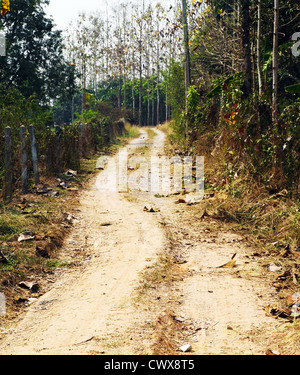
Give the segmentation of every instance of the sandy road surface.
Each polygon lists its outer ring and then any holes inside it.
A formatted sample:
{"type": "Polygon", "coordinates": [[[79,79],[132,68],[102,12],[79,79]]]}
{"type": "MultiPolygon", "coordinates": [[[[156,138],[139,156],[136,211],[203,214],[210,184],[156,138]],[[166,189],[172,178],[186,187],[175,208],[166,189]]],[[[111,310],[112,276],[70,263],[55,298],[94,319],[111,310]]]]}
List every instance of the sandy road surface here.
{"type": "MultiPolygon", "coordinates": [[[[208,217],[202,218],[201,207],[175,204],[176,197],[154,197],[153,193],[141,192],[133,190],[126,200],[124,194],[113,191],[116,159],[110,159],[105,168],[86,191],[82,193],[80,211],[77,221],[61,255],[61,259],[76,262],[79,258],[84,260],[79,265],[63,272],[51,290],[31,305],[25,316],[0,342],[0,354],[148,354],[157,353],[161,354],[178,353],[179,345],[192,344],[192,354],[264,354],[267,349],[274,349],[271,334],[278,323],[272,318],[266,316],[263,307],[274,295],[274,290],[267,287],[257,259],[242,237],[229,232],[224,225],[208,217]],[[148,267],[152,269],[160,254],[171,248],[170,256],[181,260],[176,267],[183,276],[146,290],[145,295],[138,303],[132,303],[132,294],[142,276],[141,272],[148,267]],[[164,322],[170,310],[181,323],[179,335],[173,337],[174,329],[164,322]],[[236,268],[218,268],[230,259],[236,253],[236,268]],[[159,208],[153,215],[143,210],[145,205],[159,208]]],[[[143,129],[140,137],[124,150],[133,155],[142,155],[141,148],[148,146],[147,134],[143,129]]],[[[159,130],[152,146],[151,155],[163,154],[164,136],[159,130]]],[[[131,178],[138,179],[139,168],[130,172],[131,178]]]]}
{"type": "MultiPolygon", "coordinates": [[[[75,225],[71,235],[66,242],[66,249],[61,259],[73,259],[82,251],[88,252],[88,260],[84,262],[84,266],[65,273],[52,289],[32,305],[22,321],[17,325],[0,345],[0,354],[84,354],[93,351],[99,352],[99,343],[104,337],[108,337],[106,346],[109,348],[112,335],[123,327],[131,323],[130,314],[130,294],[139,272],[154,258],[163,245],[164,237],[162,231],[153,218],[143,211],[143,207],[128,201],[117,192],[107,190],[106,177],[112,174],[110,162],[106,168],[99,176],[90,189],[82,194],[79,220],[75,225]]],[[[145,145],[147,135],[143,130],[139,139],[134,141],[128,150],[133,153],[135,148],[145,145]]]]}

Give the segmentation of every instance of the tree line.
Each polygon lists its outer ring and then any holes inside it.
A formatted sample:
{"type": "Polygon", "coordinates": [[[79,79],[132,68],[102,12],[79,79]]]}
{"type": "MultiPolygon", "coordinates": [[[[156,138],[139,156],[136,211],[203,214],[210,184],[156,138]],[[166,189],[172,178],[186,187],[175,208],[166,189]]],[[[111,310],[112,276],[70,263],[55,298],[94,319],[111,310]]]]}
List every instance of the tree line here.
{"type": "Polygon", "coordinates": [[[203,143],[215,150],[217,146],[226,151],[227,164],[238,171],[241,165],[247,165],[258,179],[273,180],[274,184],[281,182],[292,188],[299,186],[300,155],[299,94],[299,59],[297,39],[299,27],[300,10],[298,2],[277,0],[177,0],[165,2],[136,1],[122,2],[114,9],[106,13],[80,14],[64,32],[57,30],[52,19],[46,16],[45,9],[50,0],[13,0],[9,11],[0,17],[0,29],[4,31],[6,40],[6,56],[0,56],[0,131],[6,126],[34,125],[38,131],[54,124],[105,123],[124,117],[140,125],[155,125],[174,118],[174,142],[183,143],[186,153],[199,152],[203,143]],[[203,141],[208,136],[209,144],[203,141]]]}
{"type": "Polygon", "coordinates": [[[89,98],[111,103],[113,107],[122,108],[131,111],[131,115],[139,125],[155,125],[162,122],[171,117],[171,108],[168,97],[168,90],[165,84],[164,75],[171,63],[179,59],[183,52],[181,13],[181,5],[179,1],[170,2],[167,6],[162,3],[127,1],[122,3],[108,14],[90,13],[92,14],[81,13],[78,18],[71,23],[65,34],[65,52],[67,57],[76,67],[79,74],[79,80],[82,91],[76,95],[82,98],[81,103],[82,109],[86,109],[89,105],[89,98]]]}
{"type": "Polygon", "coordinates": [[[182,99],[185,85],[183,64],[175,64],[169,69],[168,84],[176,95],[173,101],[174,107],[173,114],[178,140],[184,140],[187,151],[210,149],[213,154],[219,150],[223,155],[225,168],[230,176],[240,174],[242,170],[249,172],[259,181],[265,183],[272,191],[284,186],[298,195],[300,182],[300,103],[299,42],[300,4],[294,1],[266,0],[207,0],[205,9],[199,14],[194,14],[193,5],[201,6],[201,1],[187,1],[187,21],[193,23],[188,35],[188,50],[191,76],[186,96],[186,101],[182,99]],[[183,80],[179,91],[176,81],[180,71],[183,80]]]}

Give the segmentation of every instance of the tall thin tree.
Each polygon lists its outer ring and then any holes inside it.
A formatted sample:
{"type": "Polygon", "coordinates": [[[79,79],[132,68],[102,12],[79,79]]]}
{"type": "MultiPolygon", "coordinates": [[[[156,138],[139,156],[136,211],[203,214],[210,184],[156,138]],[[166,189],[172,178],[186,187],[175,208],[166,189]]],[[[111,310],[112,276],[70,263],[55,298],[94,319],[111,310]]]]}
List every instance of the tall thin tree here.
{"type": "Polygon", "coordinates": [[[190,67],[190,61],[189,40],[188,26],[187,11],[187,7],[186,0],[182,0],[182,18],[183,22],[184,40],[184,44],[185,64],[185,86],[186,96],[191,82],[190,67]]]}
{"type": "Polygon", "coordinates": [[[273,124],[277,126],[278,120],[278,103],[277,99],[278,93],[278,37],[279,15],[279,0],[274,0],[274,19],[273,42],[273,73],[272,96],[272,116],[273,124]]]}
{"type": "Polygon", "coordinates": [[[249,0],[241,0],[242,24],[242,39],[244,55],[244,68],[245,76],[243,88],[243,91],[246,97],[248,97],[252,89],[253,84],[252,79],[252,70],[251,51],[251,47],[250,28],[251,22],[249,4],[250,4],[249,0]]]}
{"type": "Polygon", "coordinates": [[[257,9],[257,66],[258,82],[259,96],[263,95],[262,94],[262,77],[261,58],[261,0],[258,0],[257,9]]]}

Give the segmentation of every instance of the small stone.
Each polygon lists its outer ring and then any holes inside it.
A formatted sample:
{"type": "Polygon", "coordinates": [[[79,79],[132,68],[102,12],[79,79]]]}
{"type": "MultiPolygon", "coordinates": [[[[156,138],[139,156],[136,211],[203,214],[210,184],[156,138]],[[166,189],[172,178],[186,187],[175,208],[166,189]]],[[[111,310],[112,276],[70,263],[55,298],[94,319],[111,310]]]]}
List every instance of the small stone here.
{"type": "Polygon", "coordinates": [[[30,290],[34,293],[38,292],[39,288],[39,285],[37,283],[31,282],[27,282],[23,281],[18,283],[18,286],[24,289],[26,289],[30,290]]]}
{"type": "Polygon", "coordinates": [[[182,352],[190,352],[192,347],[191,346],[190,344],[187,344],[182,346],[179,348],[182,352]]]}
{"type": "Polygon", "coordinates": [[[37,255],[41,256],[41,257],[49,259],[50,257],[48,250],[45,248],[43,248],[37,245],[36,247],[36,251],[37,255]]]}
{"type": "Polygon", "coordinates": [[[282,269],[282,267],[278,266],[273,263],[269,265],[268,269],[270,272],[274,272],[278,271],[282,269]]]}
{"type": "Polygon", "coordinates": [[[291,309],[291,315],[295,318],[299,317],[300,315],[300,302],[299,302],[295,304],[294,304],[291,309]]]}
{"type": "Polygon", "coordinates": [[[27,231],[21,234],[20,235],[18,239],[18,242],[22,242],[32,240],[36,239],[35,238],[33,233],[29,231],[27,231]]]}

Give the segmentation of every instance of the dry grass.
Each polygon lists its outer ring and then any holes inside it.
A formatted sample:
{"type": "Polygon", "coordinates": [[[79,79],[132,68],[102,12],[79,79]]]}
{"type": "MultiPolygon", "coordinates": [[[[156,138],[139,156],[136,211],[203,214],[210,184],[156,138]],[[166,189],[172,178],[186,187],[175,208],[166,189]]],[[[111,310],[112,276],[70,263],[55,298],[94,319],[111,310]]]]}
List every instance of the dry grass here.
{"type": "Polygon", "coordinates": [[[172,307],[175,302],[174,295],[169,294],[173,284],[183,279],[187,271],[182,265],[176,264],[176,260],[164,252],[159,257],[155,263],[144,270],[139,278],[140,282],[135,295],[134,300],[136,305],[144,310],[151,311],[155,314],[159,311],[159,315],[155,317],[151,325],[151,333],[152,341],[151,350],[153,355],[171,355],[178,354],[179,343],[182,338],[183,332],[183,324],[177,321],[173,312],[172,307]]]}
{"type": "Polygon", "coordinates": [[[278,352],[282,354],[295,355],[299,355],[300,330],[300,320],[295,320],[292,324],[286,325],[288,324],[282,324],[277,331],[272,334],[273,339],[271,344],[276,348],[278,352]]]}
{"type": "Polygon", "coordinates": [[[40,288],[38,295],[43,292],[44,280],[51,276],[56,268],[68,265],[57,260],[57,254],[63,243],[65,237],[69,230],[66,220],[67,213],[72,212],[72,209],[78,205],[77,194],[74,190],[60,192],[59,197],[52,197],[33,194],[26,195],[25,201],[23,197],[15,197],[13,202],[8,206],[2,206],[0,213],[0,222],[2,228],[10,228],[9,233],[4,235],[1,232],[0,241],[0,245],[2,261],[0,263],[0,291],[6,295],[7,307],[6,307],[8,318],[15,317],[25,304],[21,302],[20,298],[25,301],[32,295],[27,293],[16,285],[21,281],[25,281],[29,280],[38,281],[40,288]],[[19,235],[27,231],[32,232],[34,236],[33,240],[22,242],[18,241],[19,235]],[[44,251],[43,255],[36,250],[44,251]]]}
{"type": "Polygon", "coordinates": [[[175,121],[169,120],[171,121],[168,121],[158,126],[157,128],[162,131],[168,136],[169,136],[174,133],[173,132],[172,126],[174,122],[175,121]]]}
{"type": "Polygon", "coordinates": [[[151,348],[154,355],[174,355],[178,354],[178,349],[180,341],[182,338],[182,330],[184,326],[183,324],[175,320],[175,314],[171,310],[167,310],[164,314],[158,316],[154,325],[153,329],[155,337],[154,343],[151,348]]]}
{"type": "Polygon", "coordinates": [[[237,162],[235,158],[231,158],[225,148],[214,139],[212,134],[207,134],[198,145],[195,151],[197,155],[204,155],[205,159],[205,186],[206,192],[214,194],[214,198],[205,202],[207,208],[213,217],[236,225],[236,229],[240,228],[244,233],[247,232],[255,237],[264,244],[277,242],[277,246],[288,246],[294,250],[300,248],[300,202],[290,198],[288,192],[285,190],[272,189],[253,176],[249,162],[237,162]],[[215,146],[212,152],[212,145],[216,145],[215,146]]]}
{"type": "Polygon", "coordinates": [[[126,122],[125,126],[126,134],[125,132],[125,137],[131,139],[138,137],[140,134],[138,126],[134,125],[129,124],[131,123],[126,122]]]}
{"type": "Polygon", "coordinates": [[[155,262],[151,264],[143,270],[139,277],[139,284],[135,291],[135,294],[133,299],[138,308],[158,314],[153,320],[151,326],[151,335],[153,338],[151,348],[152,354],[157,355],[170,355],[178,353],[180,338],[182,341],[183,329],[183,324],[175,319],[175,313],[172,311],[176,308],[177,298],[173,292],[170,292],[176,283],[182,281],[188,275],[189,271],[181,258],[181,243],[176,241],[176,234],[169,228],[165,225],[166,236],[168,239],[168,246],[162,250],[155,262]]]}
{"type": "Polygon", "coordinates": [[[143,296],[150,289],[155,289],[160,286],[161,283],[168,283],[174,280],[175,276],[174,268],[174,264],[169,256],[165,254],[161,254],[158,258],[154,264],[148,266],[141,276],[139,285],[138,292],[139,297],[143,296]]]}
{"type": "Polygon", "coordinates": [[[152,128],[148,127],[144,130],[146,130],[148,137],[149,140],[153,140],[153,137],[154,139],[157,135],[157,134],[152,128]]]}
{"type": "Polygon", "coordinates": [[[253,246],[260,257],[260,264],[265,270],[271,262],[282,267],[279,275],[271,272],[265,272],[265,282],[275,287],[277,294],[277,300],[271,303],[282,312],[290,308],[290,296],[295,292],[300,290],[300,202],[290,198],[285,190],[270,193],[266,187],[254,179],[246,169],[235,170],[233,174],[227,174],[228,166],[225,162],[224,150],[220,150],[212,157],[210,153],[206,158],[205,176],[206,180],[206,188],[208,192],[214,193],[214,197],[203,201],[198,209],[205,209],[210,217],[228,223],[228,228],[247,238],[249,244],[253,246]]]}
{"type": "Polygon", "coordinates": [[[278,194],[270,195],[262,188],[249,186],[247,181],[240,179],[225,185],[219,190],[209,190],[215,194],[214,199],[208,200],[206,204],[207,209],[214,218],[234,224],[236,229],[244,233],[247,232],[264,244],[273,244],[273,249],[288,247],[292,250],[297,250],[300,246],[300,204],[288,198],[284,192],[279,192],[278,194]]]}
{"type": "MultiPolygon", "coordinates": [[[[231,158],[222,146],[212,149],[212,145],[217,145],[215,134],[208,134],[198,141],[198,146],[195,150],[197,155],[205,155],[205,193],[209,197],[194,207],[200,218],[204,211],[211,218],[226,223],[226,228],[242,235],[253,248],[259,260],[260,266],[259,275],[250,274],[245,276],[252,278],[258,277],[276,290],[276,298],[271,302],[272,306],[280,311],[288,311],[291,306],[291,295],[300,291],[300,202],[292,198],[286,190],[277,190],[260,182],[268,178],[254,179],[251,166],[246,163],[237,163],[235,158],[231,158]],[[281,266],[281,271],[277,273],[267,271],[267,267],[271,263],[281,266]]],[[[278,347],[280,353],[299,353],[300,323],[299,318],[294,321],[295,322],[280,318],[281,323],[277,332],[271,333],[276,342],[271,347],[278,347]]],[[[172,152],[180,150],[180,145],[170,142],[167,147],[172,157],[172,152]]]]}
{"type": "MultiPolygon", "coordinates": [[[[90,158],[81,160],[81,167],[76,176],[66,182],[68,189],[58,187],[59,182],[56,177],[41,176],[41,185],[51,188],[52,193],[57,191],[60,195],[54,196],[36,194],[34,190],[24,196],[15,194],[11,204],[0,206],[0,292],[5,294],[7,318],[0,318],[0,323],[4,324],[18,315],[24,309],[26,300],[30,297],[35,297],[44,293],[49,287],[49,281],[57,276],[56,269],[69,266],[69,263],[60,260],[60,251],[65,239],[72,227],[72,223],[67,219],[70,214],[76,216],[76,210],[79,205],[79,195],[83,188],[87,185],[89,180],[96,172],[96,161],[99,155],[94,155],[90,158]],[[21,281],[29,281],[38,282],[40,288],[37,294],[20,288],[17,284],[21,281]],[[19,235],[27,231],[32,232],[34,236],[33,240],[22,242],[18,241],[19,235]]],[[[115,152],[117,145],[113,145],[104,152],[115,152]]]]}

